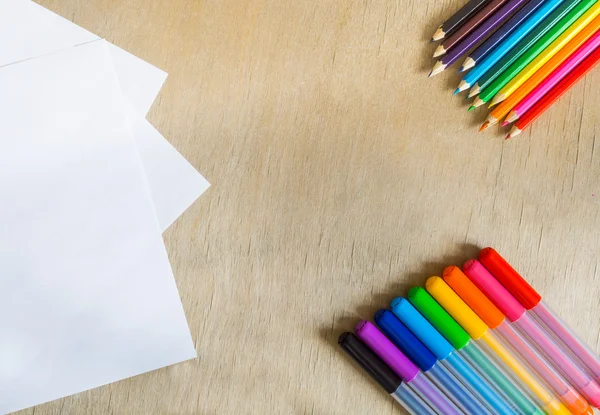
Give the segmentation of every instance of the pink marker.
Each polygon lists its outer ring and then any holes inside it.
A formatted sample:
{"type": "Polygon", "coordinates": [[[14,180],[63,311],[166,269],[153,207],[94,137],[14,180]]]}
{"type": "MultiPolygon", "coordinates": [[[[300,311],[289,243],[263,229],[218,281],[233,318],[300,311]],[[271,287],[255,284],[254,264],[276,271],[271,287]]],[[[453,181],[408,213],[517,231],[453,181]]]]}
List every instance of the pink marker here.
{"type": "Polygon", "coordinates": [[[494,277],[482,264],[475,260],[466,262],[464,269],[465,273],[486,296],[494,303],[525,338],[551,363],[559,370],[562,374],[589,402],[594,407],[600,407],[600,386],[568,355],[564,353],[551,337],[547,335],[537,321],[527,314],[525,309],[494,277]]]}
{"type": "Polygon", "coordinates": [[[507,117],[507,123],[513,122],[520,117],[542,98],[559,82],[581,63],[585,58],[591,54],[594,50],[600,46],[600,30],[589,39],[574,53],[557,68],[543,81],[532,91],[516,105],[507,117]]]}

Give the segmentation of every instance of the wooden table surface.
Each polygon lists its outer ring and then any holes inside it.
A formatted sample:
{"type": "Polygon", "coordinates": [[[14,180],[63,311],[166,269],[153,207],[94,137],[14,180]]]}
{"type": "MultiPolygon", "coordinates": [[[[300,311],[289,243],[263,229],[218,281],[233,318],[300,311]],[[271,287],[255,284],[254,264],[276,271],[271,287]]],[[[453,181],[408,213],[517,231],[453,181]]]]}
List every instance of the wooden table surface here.
{"type": "Polygon", "coordinates": [[[466,101],[451,94],[459,79],[454,69],[428,80],[434,46],[427,43],[432,32],[465,0],[297,0],[36,0],[43,5],[163,69],[171,74],[148,118],[214,186],[164,234],[198,355],[197,359],[20,412],[24,415],[75,414],[400,414],[404,412],[337,348],[337,336],[431,275],[439,274],[446,265],[459,264],[475,255],[480,247],[493,245],[527,277],[547,300],[594,349],[599,350],[600,274],[600,143],[595,143],[600,130],[600,70],[593,71],[520,138],[506,142],[498,130],[478,135],[476,126],[487,116],[483,110],[468,115],[466,101]]]}

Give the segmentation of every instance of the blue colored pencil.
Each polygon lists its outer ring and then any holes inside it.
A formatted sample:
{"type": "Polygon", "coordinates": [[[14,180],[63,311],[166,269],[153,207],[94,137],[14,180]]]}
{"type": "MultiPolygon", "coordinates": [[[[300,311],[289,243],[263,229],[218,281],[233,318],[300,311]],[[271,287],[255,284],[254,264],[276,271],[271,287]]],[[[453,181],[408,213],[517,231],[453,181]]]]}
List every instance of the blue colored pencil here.
{"type": "Polygon", "coordinates": [[[459,92],[467,89],[473,86],[477,81],[483,75],[504,56],[540,23],[551,13],[566,0],[547,0],[542,7],[537,10],[532,16],[512,33],[485,58],[472,69],[462,80],[458,87],[459,92]]]}
{"type": "Polygon", "coordinates": [[[485,57],[498,45],[538,9],[546,0],[532,0],[515,14],[491,36],[471,53],[466,59],[460,69],[460,72],[465,71],[476,65],[476,63],[485,57]]]}

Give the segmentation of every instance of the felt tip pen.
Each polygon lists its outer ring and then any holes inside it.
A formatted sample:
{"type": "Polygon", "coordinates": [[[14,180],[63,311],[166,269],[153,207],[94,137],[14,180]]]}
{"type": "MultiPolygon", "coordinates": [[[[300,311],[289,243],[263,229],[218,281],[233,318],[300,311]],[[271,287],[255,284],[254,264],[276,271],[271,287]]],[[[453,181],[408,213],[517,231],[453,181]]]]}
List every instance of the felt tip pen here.
{"type": "Polygon", "coordinates": [[[492,274],[542,325],[547,331],[560,341],[562,347],[576,358],[586,367],[597,383],[600,383],[600,357],[577,336],[544,302],[541,297],[509,263],[492,248],[484,248],[479,255],[479,260],[492,274]]]}
{"type": "MultiPolygon", "coordinates": [[[[443,271],[443,279],[461,298],[498,336],[503,345],[515,354],[520,356],[523,363],[540,377],[540,383],[545,383],[559,398],[572,414],[579,415],[593,414],[593,410],[585,399],[548,363],[546,359],[537,352],[506,320],[505,316],[465,274],[457,266],[450,266],[443,271]]],[[[473,272],[473,267],[470,260],[464,267],[466,272],[473,272]]]]}
{"type": "Polygon", "coordinates": [[[431,277],[426,284],[427,290],[441,305],[469,334],[477,343],[495,359],[509,369],[525,392],[530,392],[529,397],[534,399],[534,402],[548,414],[568,414],[569,412],[555,395],[543,385],[525,368],[521,362],[502,345],[488,327],[440,277],[431,277]]]}
{"type": "MultiPolygon", "coordinates": [[[[459,327],[452,339],[452,345],[406,298],[398,297],[391,302],[391,310],[425,345],[431,351],[435,354],[439,361],[443,365],[459,379],[463,382],[466,388],[470,390],[493,414],[513,414],[517,413],[504,401],[503,397],[494,390],[469,363],[465,360],[460,351],[469,341],[468,335],[459,327]]],[[[451,326],[455,322],[448,320],[447,324],[451,326]]],[[[417,300],[421,299],[422,295],[417,295],[417,300]]],[[[423,290],[423,295],[430,296],[423,290]]]]}
{"type": "Polygon", "coordinates": [[[375,315],[374,319],[377,325],[382,331],[425,375],[436,386],[461,410],[467,414],[477,415],[490,414],[482,405],[462,384],[458,379],[442,365],[438,363],[436,356],[402,323],[399,320],[390,310],[379,310],[375,315]]]}
{"type": "Polygon", "coordinates": [[[553,365],[594,407],[600,407],[600,386],[574,360],[557,345],[551,337],[546,334],[536,320],[526,313],[526,309],[509,292],[482,264],[476,261],[470,261],[467,275],[484,294],[500,309],[519,332],[553,365]]]}
{"type": "Polygon", "coordinates": [[[338,343],[342,349],[364,369],[377,383],[412,415],[437,415],[407,384],[402,382],[399,376],[388,366],[372,351],[352,333],[346,332],[340,335],[338,339],[338,343]]]}
{"type": "Polygon", "coordinates": [[[440,415],[459,415],[463,413],[444,396],[442,392],[430,382],[410,360],[397,348],[369,321],[360,321],[356,327],[355,331],[357,336],[395,372],[406,383],[433,409],[440,415]]]}

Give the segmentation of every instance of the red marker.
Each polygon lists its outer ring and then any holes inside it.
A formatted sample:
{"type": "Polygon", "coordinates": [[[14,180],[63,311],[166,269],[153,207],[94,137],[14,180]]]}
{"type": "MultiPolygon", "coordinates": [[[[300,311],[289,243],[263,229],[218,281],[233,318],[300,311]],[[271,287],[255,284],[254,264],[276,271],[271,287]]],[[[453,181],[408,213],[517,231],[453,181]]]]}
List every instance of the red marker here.
{"type": "Polygon", "coordinates": [[[558,339],[562,348],[583,365],[596,382],[600,382],[600,357],[579,339],[575,333],[542,301],[542,297],[513,269],[511,265],[492,248],[484,248],[479,255],[480,261],[509,292],[540,322],[542,327],[551,335],[558,339]]]}

